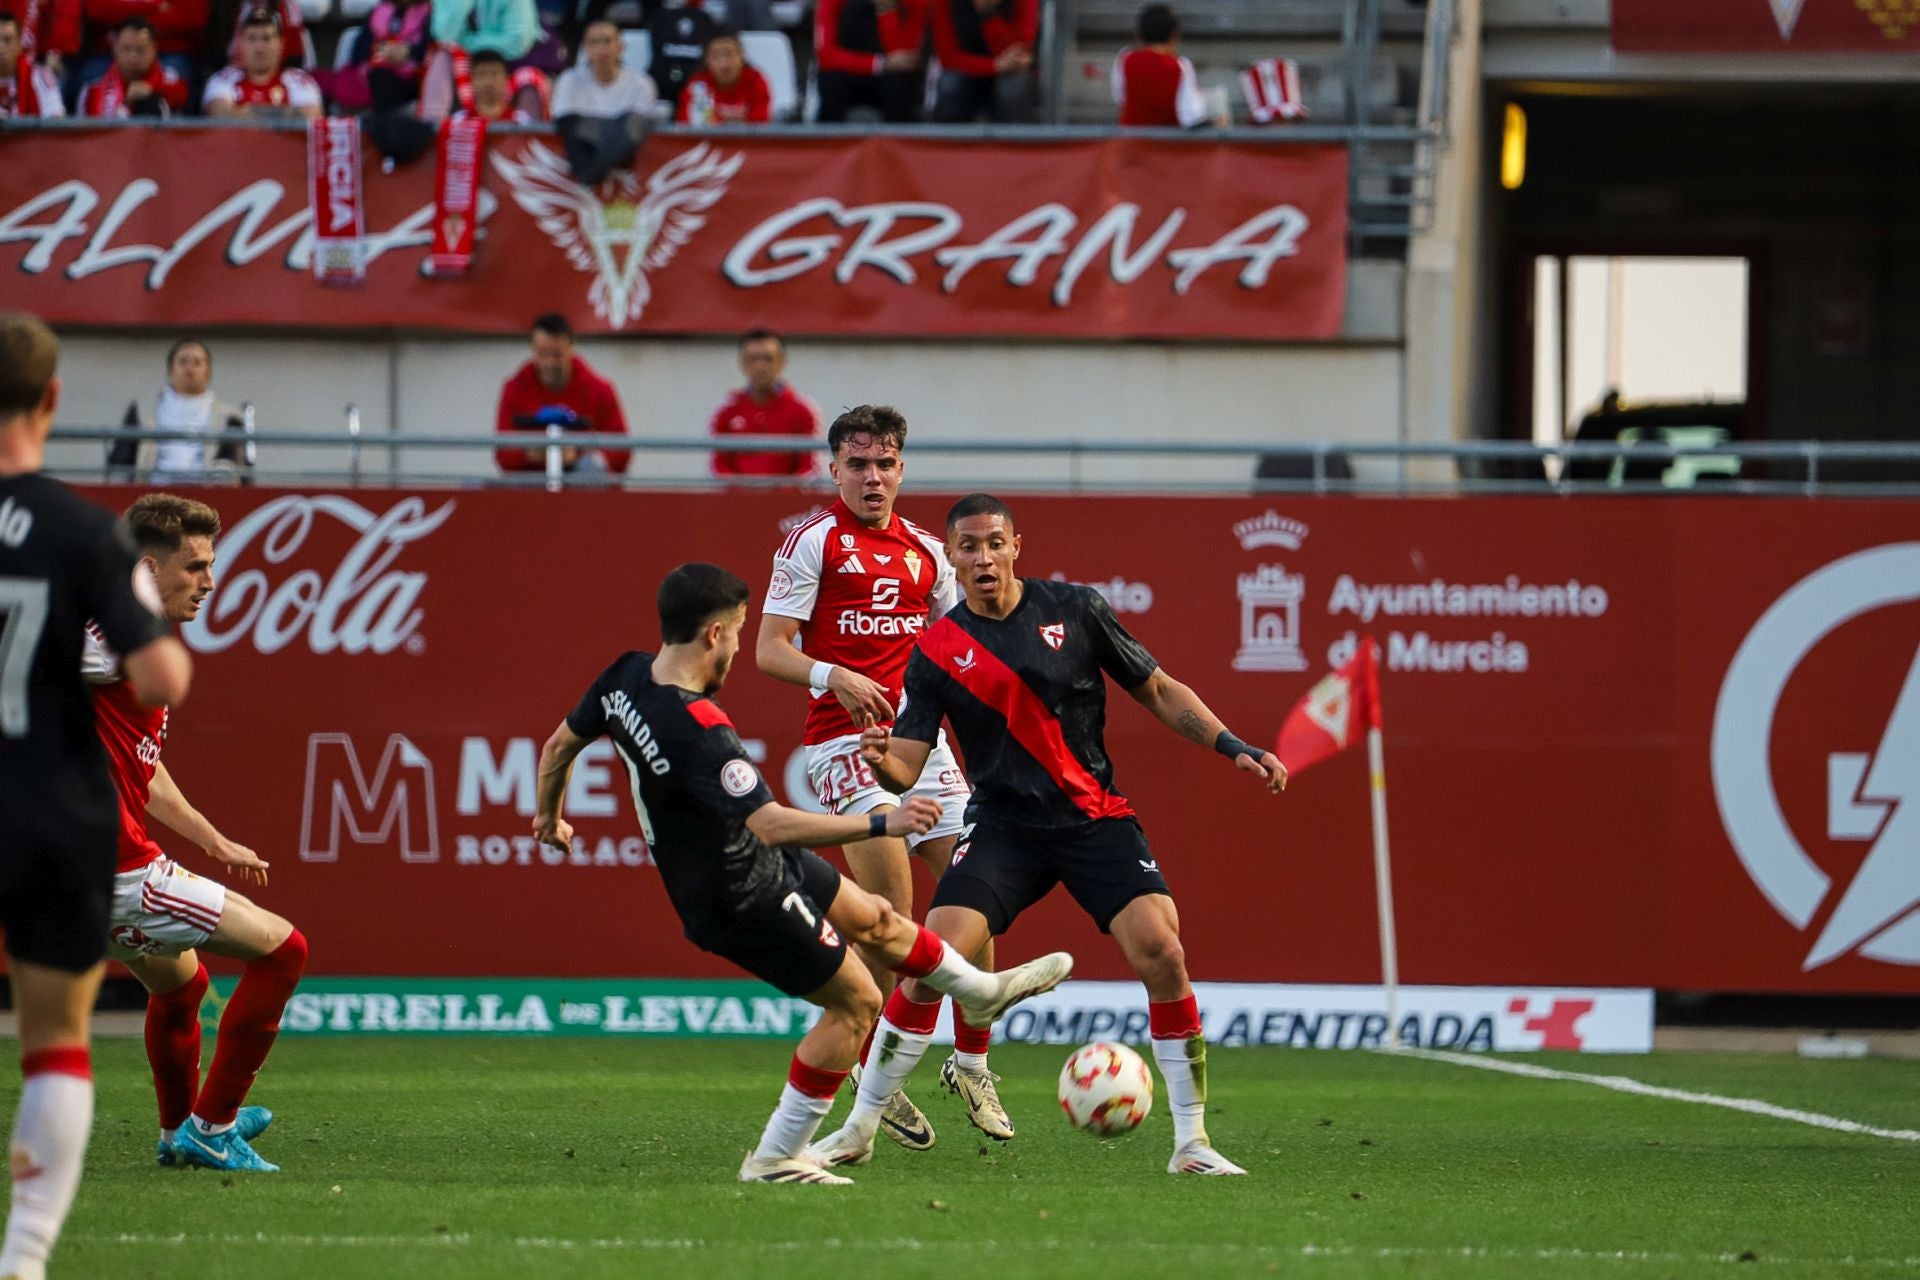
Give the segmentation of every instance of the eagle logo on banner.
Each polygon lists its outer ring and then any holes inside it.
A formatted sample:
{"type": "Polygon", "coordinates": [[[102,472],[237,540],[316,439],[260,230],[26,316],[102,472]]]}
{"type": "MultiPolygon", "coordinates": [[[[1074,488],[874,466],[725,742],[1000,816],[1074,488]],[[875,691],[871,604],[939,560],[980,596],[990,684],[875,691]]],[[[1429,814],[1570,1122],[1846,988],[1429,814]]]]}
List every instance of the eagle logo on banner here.
{"type": "Polygon", "coordinates": [[[664,268],[705,222],[704,212],[720,200],[745,159],[742,152],[727,155],[703,142],[648,175],[643,189],[637,173],[618,171],[600,189],[589,189],[573,179],[562,156],[537,142],[528,142],[518,161],[496,151],[492,164],[509,185],[514,201],[525,210],[578,270],[595,274],[588,296],[595,315],[617,330],[640,318],[652,294],[646,271],[664,268]]]}

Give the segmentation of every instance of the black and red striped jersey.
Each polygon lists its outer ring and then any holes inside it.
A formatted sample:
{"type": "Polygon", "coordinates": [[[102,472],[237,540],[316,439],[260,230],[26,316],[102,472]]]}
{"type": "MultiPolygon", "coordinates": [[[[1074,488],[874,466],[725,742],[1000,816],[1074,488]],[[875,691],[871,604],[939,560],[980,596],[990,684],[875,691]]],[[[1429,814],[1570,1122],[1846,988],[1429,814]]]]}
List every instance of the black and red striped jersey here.
{"type": "Polygon", "coordinates": [[[1103,673],[1128,691],[1142,685],[1158,667],[1149,652],[1119,623],[1107,601],[1087,586],[1022,578],[1022,598],[1006,619],[986,619],[962,603],[921,634],[905,673],[905,705],[892,731],[903,739],[932,743],[942,717],[950,722],[963,751],[975,794],[966,816],[1048,829],[1133,814],[1127,799],[1112,787],[1113,769],[1103,741],[1107,696],[1103,673]]]}

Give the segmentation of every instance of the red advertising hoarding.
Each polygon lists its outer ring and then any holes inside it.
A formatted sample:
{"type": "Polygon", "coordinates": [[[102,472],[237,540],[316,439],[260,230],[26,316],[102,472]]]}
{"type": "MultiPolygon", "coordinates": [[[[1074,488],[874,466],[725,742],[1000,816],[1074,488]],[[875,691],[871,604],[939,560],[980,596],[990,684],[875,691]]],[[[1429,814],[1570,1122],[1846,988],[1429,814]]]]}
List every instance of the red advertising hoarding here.
{"type": "Polygon", "coordinates": [[[489,140],[483,168],[479,237],[470,273],[455,280],[426,275],[435,211],[432,157],[385,175],[369,149],[364,190],[369,270],[362,288],[326,288],[315,282],[303,134],[222,129],[107,128],[77,132],[0,134],[0,273],[8,303],[58,323],[142,326],[275,325],[521,332],[534,310],[564,310],[585,332],[738,333],[761,323],[808,334],[1307,339],[1337,337],[1345,291],[1347,155],[1340,146],[1125,140],[1022,142],[868,138],[657,137],[646,144],[639,167],[590,190],[572,181],[554,139],[526,134],[489,140]]]}
{"type": "MultiPolygon", "coordinates": [[[[1523,984],[1802,991],[1920,992],[1920,808],[1902,803],[1920,775],[1920,509],[1911,504],[1700,499],[1021,498],[1024,572],[1094,584],[1170,673],[1194,686],[1247,739],[1269,741],[1295,699],[1364,634],[1379,640],[1403,981],[1419,984],[1523,984]]],[[[720,977],[727,968],[684,942],[638,832],[617,760],[604,748],[582,758],[568,808],[581,840],[570,858],[538,850],[528,834],[538,747],[606,662],[655,641],[652,595],[663,572],[690,558],[726,563],[763,590],[782,528],[809,510],[805,494],[222,491],[202,493],[223,511],[218,589],[186,637],[198,660],[193,696],[173,717],[166,758],[186,794],[226,832],[273,863],[262,900],[308,932],[317,974],[720,977]]],[[[1109,734],[1118,787],[1133,799],[1180,903],[1194,975],[1211,981],[1359,983],[1378,979],[1364,755],[1352,751],[1303,775],[1278,799],[1112,691],[1109,734]]],[[[722,698],[779,796],[796,797],[803,691],[770,680],[742,658],[722,698]]],[[[1072,947],[1087,978],[1125,978],[1118,956],[1062,894],[1018,923],[1002,955],[1072,947]]],[[[949,498],[909,494],[902,511],[936,526],[949,498]]],[[[206,860],[166,836],[190,867],[206,860]]],[[[119,507],[129,490],[93,495],[119,507]]]]}
{"type": "Polygon", "coordinates": [[[1715,0],[1711,2],[1673,3],[1669,0],[1611,0],[1612,47],[1622,52],[1673,53],[1808,53],[1849,52],[1912,53],[1920,49],[1920,11],[1905,0],[1715,0]]]}

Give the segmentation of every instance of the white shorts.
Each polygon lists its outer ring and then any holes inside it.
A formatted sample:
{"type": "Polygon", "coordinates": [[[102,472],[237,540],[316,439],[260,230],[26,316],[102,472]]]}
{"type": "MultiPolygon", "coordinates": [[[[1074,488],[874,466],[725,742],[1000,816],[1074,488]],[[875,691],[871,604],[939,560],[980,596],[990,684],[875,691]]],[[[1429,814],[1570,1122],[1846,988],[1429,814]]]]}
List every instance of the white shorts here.
{"type": "Polygon", "coordinates": [[[143,867],[116,874],[109,934],[109,954],[177,955],[208,943],[223,914],[227,893],[226,886],[183,869],[170,859],[161,858],[143,867]]]}
{"type": "Polygon", "coordinates": [[[878,782],[871,769],[860,757],[860,734],[846,735],[809,747],[807,776],[823,808],[835,815],[861,815],[883,805],[897,806],[908,796],[927,796],[942,804],[942,816],[930,832],[907,838],[910,848],[928,840],[959,835],[965,828],[964,814],[972,791],[940,730],[917,783],[903,796],[897,796],[878,782]]]}

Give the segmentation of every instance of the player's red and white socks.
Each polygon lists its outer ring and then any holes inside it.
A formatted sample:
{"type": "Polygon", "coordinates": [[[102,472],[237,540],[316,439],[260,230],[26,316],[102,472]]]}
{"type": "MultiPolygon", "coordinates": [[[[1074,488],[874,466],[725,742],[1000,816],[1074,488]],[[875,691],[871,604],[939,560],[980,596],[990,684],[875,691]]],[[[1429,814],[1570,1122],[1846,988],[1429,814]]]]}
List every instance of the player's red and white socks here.
{"type": "MultiPolygon", "coordinates": [[[[888,1100],[905,1082],[926,1051],[937,1022],[940,1000],[922,1004],[908,999],[902,988],[896,988],[888,1000],[863,1069],[855,1101],[844,1127],[871,1141],[888,1100]]],[[[934,936],[923,930],[923,936],[934,936]]]]}
{"type": "Polygon", "coordinates": [[[973,1072],[987,1071],[988,1053],[992,1032],[991,1024],[985,1027],[975,1027],[968,1023],[957,1004],[953,1008],[955,1044],[954,1063],[958,1069],[973,1072]]]}
{"type": "Polygon", "coordinates": [[[24,1082],[12,1136],[11,1155],[12,1196],[4,1243],[0,1248],[0,1274],[25,1280],[43,1280],[46,1264],[77,1191],[94,1111],[94,1090],[87,1046],[60,1046],[24,1056],[22,1063],[24,1082]]]}
{"type": "Polygon", "coordinates": [[[918,925],[918,934],[907,956],[891,967],[898,973],[921,980],[943,993],[965,1000],[985,1000],[997,991],[994,975],[980,970],[962,957],[929,929],[918,925]]]}
{"type": "Polygon", "coordinates": [[[196,1123],[207,1132],[220,1132],[230,1127],[276,1040],[281,1016],[304,970],[308,949],[304,935],[296,928],[274,952],[248,962],[222,1016],[214,1057],[192,1113],[196,1123]]]}
{"type": "Polygon", "coordinates": [[[1166,1084],[1170,1112],[1174,1121],[1176,1149],[1194,1141],[1207,1142],[1204,1117],[1206,1097],[1206,1045],[1196,998],[1191,994],[1182,999],[1148,1004],[1153,1053],[1166,1084]]]}
{"type": "Polygon", "coordinates": [[[796,1052],[790,1063],[789,1078],[776,1108],[768,1121],[754,1155],[760,1159],[794,1158],[801,1155],[831,1108],[834,1097],[849,1073],[818,1068],[805,1063],[796,1052]]]}
{"type": "Polygon", "coordinates": [[[209,974],[203,963],[192,979],[170,992],[149,996],[145,1020],[145,1045],[153,1078],[163,1139],[169,1137],[191,1114],[199,1090],[202,1041],[199,1009],[209,984],[209,974]]]}

